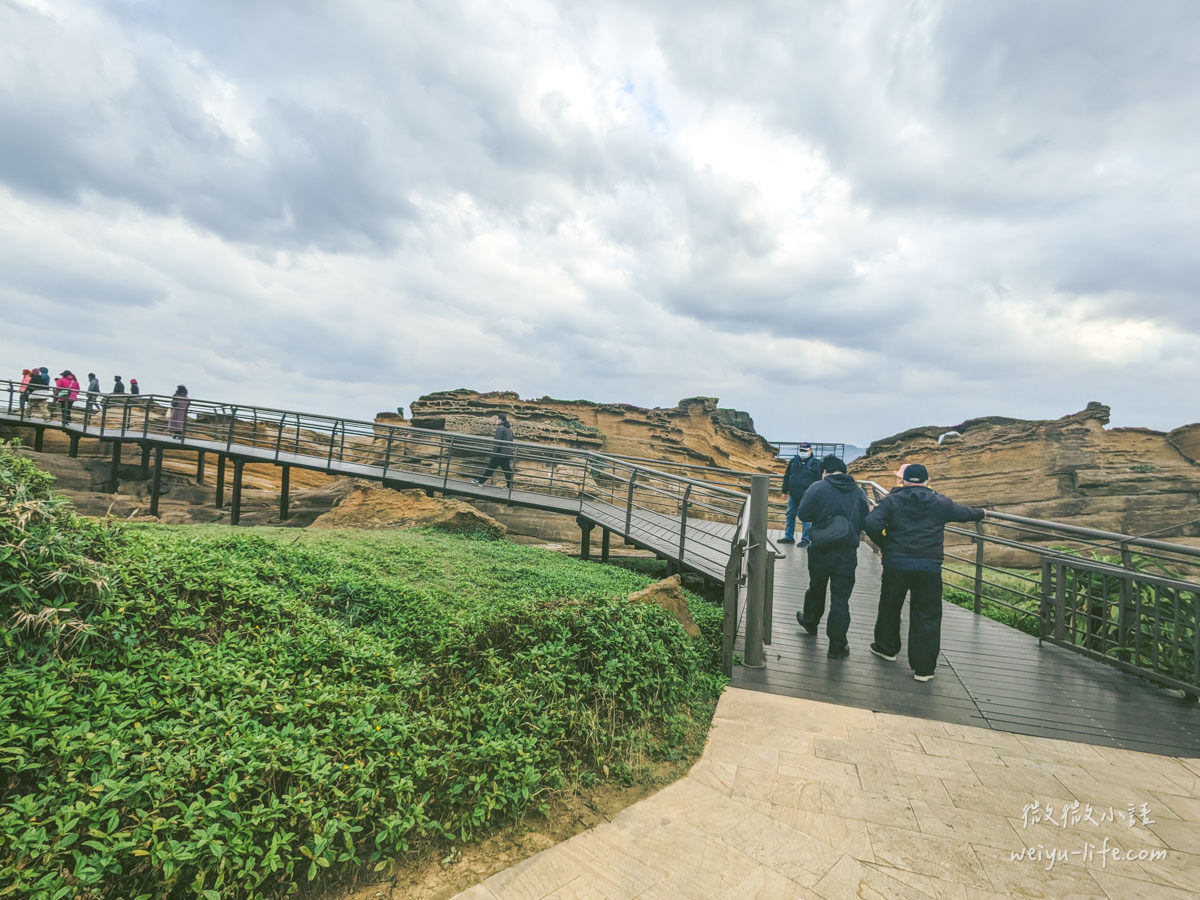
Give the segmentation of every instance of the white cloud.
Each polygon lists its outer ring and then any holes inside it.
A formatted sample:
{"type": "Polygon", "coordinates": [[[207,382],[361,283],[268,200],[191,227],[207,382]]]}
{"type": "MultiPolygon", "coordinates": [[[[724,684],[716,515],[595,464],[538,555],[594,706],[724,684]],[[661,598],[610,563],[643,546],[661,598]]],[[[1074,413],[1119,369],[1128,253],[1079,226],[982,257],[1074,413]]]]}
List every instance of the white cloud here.
{"type": "Polygon", "coordinates": [[[766,435],[864,442],[910,427],[991,414],[1053,418],[1102,399],[1118,423],[1168,428],[1197,417],[1181,399],[1195,393],[1200,176],[1194,166],[1200,79],[1192,43],[1200,13],[1191,2],[1164,2],[1151,17],[1123,4],[1014,2],[996,8],[952,0],[890,6],[867,2],[621,3],[394,4],[362,0],[327,8],[281,3],[142,4],[0,2],[0,33],[17,36],[0,56],[0,358],[14,371],[33,360],[130,377],[168,393],[181,380],[197,395],[367,417],[431,391],[463,386],[658,406],[700,394],[749,411],[766,435]]]}

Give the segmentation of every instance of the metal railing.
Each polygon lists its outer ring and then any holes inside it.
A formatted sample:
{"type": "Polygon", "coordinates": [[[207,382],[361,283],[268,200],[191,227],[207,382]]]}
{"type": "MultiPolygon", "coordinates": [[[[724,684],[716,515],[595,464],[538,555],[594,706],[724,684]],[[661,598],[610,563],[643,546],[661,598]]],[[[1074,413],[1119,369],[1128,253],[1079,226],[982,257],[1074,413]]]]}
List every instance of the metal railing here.
{"type": "Polygon", "coordinates": [[[796,452],[801,443],[809,443],[815,457],[820,458],[831,455],[844,459],[845,449],[845,443],[829,442],[804,442],[798,441],[769,441],[770,446],[776,449],[776,455],[781,459],[790,459],[796,452]]]}
{"type": "MultiPolygon", "coordinates": [[[[1165,541],[989,511],[984,520],[971,527],[948,525],[944,568],[948,589],[966,595],[977,615],[989,609],[995,617],[1048,641],[1197,697],[1200,689],[1200,548],[1165,541]]],[[[861,482],[872,505],[888,492],[873,482],[861,482]]]]}
{"type": "MultiPolygon", "coordinates": [[[[163,395],[80,395],[72,410],[48,402],[51,390],[39,387],[32,403],[20,403],[20,384],[0,381],[5,419],[31,425],[60,428],[73,435],[170,447],[174,441],[192,451],[209,451],[246,462],[298,467],[492,500],[517,502],[576,515],[704,574],[725,578],[727,594],[733,589],[732,630],[724,638],[731,648],[739,619],[737,605],[740,585],[761,585],[746,607],[769,611],[771,604],[760,595],[771,587],[771,571],[757,578],[755,566],[772,567],[778,551],[767,541],[765,559],[746,551],[751,475],[742,473],[728,483],[722,474],[713,482],[666,471],[656,465],[590,451],[519,442],[500,449],[491,435],[454,433],[192,398],[183,400],[163,395]],[[472,481],[484,475],[499,449],[512,466],[512,478],[503,478],[504,486],[479,486],[472,481]]],[[[769,619],[765,639],[770,642],[769,619]]]]}

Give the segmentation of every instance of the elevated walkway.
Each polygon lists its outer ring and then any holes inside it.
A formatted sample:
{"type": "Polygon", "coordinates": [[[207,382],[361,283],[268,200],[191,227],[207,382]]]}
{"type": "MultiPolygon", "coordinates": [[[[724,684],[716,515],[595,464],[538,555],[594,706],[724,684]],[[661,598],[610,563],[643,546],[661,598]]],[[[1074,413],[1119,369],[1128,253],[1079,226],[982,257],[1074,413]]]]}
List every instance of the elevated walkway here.
{"type": "MultiPolygon", "coordinates": [[[[955,724],[1175,755],[1200,755],[1200,707],[1181,695],[1113,667],[1138,668],[1186,692],[1200,684],[1200,631],[1196,626],[1197,584],[1144,575],[1096,563],[1064,563],[1065,557],[1043,558],[1042,590],[1055,593],[1042,611],[1045,642],[950,604],[945,605],[941,661],[933,682],[914,683],[902,656],[891,664],[868,653],[880,582],[879,560],[864,543],[851,607],[850,658],[827,660],[825,637],[803,637],[795,618],[807,586],[804,550],[794,548],[774,564],[771,641],[762,668],[732,667],[734,686],[955,724]],[[1112,656],[1110,633],[1131,645],[1112,656]],[[1119,624],[1105,619],[1116,604],[1121,607],[1119,624]]],[[[286,516],[288,470],[296,467],[479,500],[497,501],[577,517],[586,557],[591,528],[602,528],[606,550],[610,534],[726,586],[727,640],[745,653],[745,636],[737,625],[746,610],[749,578],[740,552],[751,531],[749,493],[736,488],[738,473],[715,472],[713,482],[666,472],[639,462],[576,449],[517,443],[512,448],[516,477],[512,487],[474,483],[495,449],[491,438],[399,427],[257,407],[190,400],[184,415],[171,418],[171,398],[150,396],[111,398],[89,415],[77,405],[71,424],[22,416],[14,384],[0,382],[8,401],[0,400],[0,422],[38,430],[54,428],[68,433],[73,452],[81,439],[97,439],[111,444],[114,485],[123,443],[140,444],[144,467],[153,452],[155,459],[151,509],[154,513],[163,450],[196,452],[199,472],[207,454],[218,458],[216,504],[223,504],[225,461],[233,461],[232,520],[236,524],[243,465],[265,462],[282,468],[281,518],[286,516]]],[[[1120,550],[1172,546],[1131,539],[1120,550]]],[[[996,539],[1006,547],[1029,547],[1007,539],[996,539]]]]}
{"type": "Polygon", "coordinates": [[[736,666],[731,683],[736,687],[965,726],[1178,756],[1200,757],[1200,705],[1155,684],[1057,646],[1039,642],[1037,638],[950,603],[943,604],[941,652],[934,680],[916,683],[906,661],[908,610],[906,603],[900,632],[905,645],[893,663],[870,653],[882,571],[879,558],[865,541],[860,547],[855,589],[851,598],[850,657],[834,660],[827,657],[828,640],[823,632],[809,637],[795,620],[808,585],[805,550],[797,548],[776,563],[772,629],[773,640],[766,653],[767,665],[759,670],[736,666]]]}

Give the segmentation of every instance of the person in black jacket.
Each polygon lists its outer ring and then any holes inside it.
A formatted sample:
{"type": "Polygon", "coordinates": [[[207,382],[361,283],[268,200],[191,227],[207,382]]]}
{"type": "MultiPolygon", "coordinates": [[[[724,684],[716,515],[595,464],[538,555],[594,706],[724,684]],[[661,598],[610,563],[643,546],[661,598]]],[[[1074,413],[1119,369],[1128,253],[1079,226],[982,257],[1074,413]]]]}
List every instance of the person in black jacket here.
{"type": "Polygon", "coordinates": [[[494,435],[494,442],[492,455],[487,467],[480,478],[474,479],[475,483],[481,485],[489,480],[498,467],[504,471],[508,489],[512,490],[514,477],[511,462],[513,451],[513,432],[508,422],[506,413],[501,412],[497,414],[498,423],[494,435]]]}
{"type": "MultiPolygon", "coordinates": [[[[800,443],[797,447],[796,452],[786,468],[783,481],[783,491],[788,497],[784,536],[780,539],[780,543],[795,543],[794,531],[799,503],[805,492],[810,486],[821,479],[821,463],[813,457],[811,445],[807,443],[800,443]]],[[[801,518],[802,526],[800,547],[808,547],[811,524],[809,520],[801,518]]]]}
{"type": "Polygon", "coordinates": [[[806,490],[798,508],[798,514],[802,521],[814,524],[810,536],[812,544],[808,554],[809,586],[805,594],[803,611],[797,613],[797,620],[808,634],[815,635],[825,610],[827,584],[830,592],[830,610],[827,625],[830,659],[849,656],[847,633],[850,622],[849,599],[854,586],[859,536],[869,509],[866,497],[853,478],[847,474],[846,465],[840,458],[830,455],[821,462],[822,479],[806,490]]]}
{"type": "Polygon", "coordinates": [[[984,517],[986,510],[958,504],[928,488],[929,473],[923,464],[906,464],[895,472],[899,484],[866,517],[865,532],[883,551],[883,571],[878,613],[871,650],[875,655],[893,661],[900,650],[900,617],[905,597],[911,592],[908,657],[916,681],[926,682],[933,678],[940,649],[940,631],[942,612],[942,575],[944,527],[946,523],[976,521],[984,517]]]}

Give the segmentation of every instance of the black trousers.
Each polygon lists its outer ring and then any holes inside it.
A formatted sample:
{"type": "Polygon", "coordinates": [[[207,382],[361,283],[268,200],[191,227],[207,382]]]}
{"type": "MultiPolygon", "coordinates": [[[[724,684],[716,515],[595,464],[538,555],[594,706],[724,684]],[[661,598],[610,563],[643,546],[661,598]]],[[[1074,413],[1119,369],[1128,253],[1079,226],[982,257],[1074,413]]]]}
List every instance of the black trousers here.
{"type": "Polygon", "coordinates": [[[507,455],[494,455],[491,458],[486,469],[481,477],[481,481],[487,482],[498,468],[504,471],[507,487],[511,489],[513,485],[513,481],[514,477],[511,462],[511,457],[507,455]]]}
{"type": "Polygon", "coordinates": [[[809,548],[808,555],[809,586],[805,594],[801,623],[806,629],[814,630],[818,627],[826,608],[826,592],[828,587],[830,608],[827,629],[830,646],[839,648],[847,643],[847,633],[850,622],[849,599],[854,586],[857,557],[857,547],[839,547],[830,549],[809,548]]]}
{"type": "Polygon", "coordinates": [[[934,673],[940,649],[940,631],[942,615],[942,571],[909,571],[891,568],[884,565],[877,620],[874,632],[876,647],[889,654],[897,654],[901,648],[900,631],[901,610],[907,595],[911,594],[908,642],[908,661],[917,675],[930,675],[934,673]]]}

